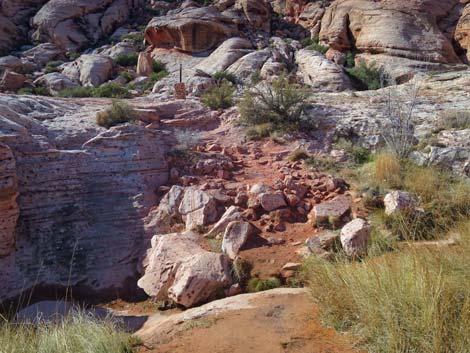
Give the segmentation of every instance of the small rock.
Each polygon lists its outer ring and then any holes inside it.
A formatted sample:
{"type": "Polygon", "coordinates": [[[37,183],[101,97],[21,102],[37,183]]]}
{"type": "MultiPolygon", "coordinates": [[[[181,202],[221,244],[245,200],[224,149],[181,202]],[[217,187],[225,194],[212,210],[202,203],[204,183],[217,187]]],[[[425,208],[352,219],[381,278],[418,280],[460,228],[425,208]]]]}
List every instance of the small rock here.
{"type": "Polygon", "coordinates": [[[283,270],[287,270],[296,271],[301,267],[301,263],[286,263],[282,268],[283,270]]]}
{"type": "Polygon", "coordinates": [[[259,195],[259,199],[260,203],[264,210],[268,212],[287,206],[283,195],[282,194],[268,193],[263,193],[259,195]]]}
{"type": "Polygon", "coordinates": [[[369,224],[364,219],[357,218],[347,224],[342,228],[340,237],[343,248],[346,254],[351,257],[361,256],[366,252],[369,239],[370,239],[371,228],[369,224]]]}
{"type": "Polygon", "coordinates": [[[410,193],[402,191],[394,191],[387,194],[384,199],[385,211],[386,215],[392,215],[397,213],[406,212],[412,212],[416,209],[417,203],[413,196],[410,193]]]}

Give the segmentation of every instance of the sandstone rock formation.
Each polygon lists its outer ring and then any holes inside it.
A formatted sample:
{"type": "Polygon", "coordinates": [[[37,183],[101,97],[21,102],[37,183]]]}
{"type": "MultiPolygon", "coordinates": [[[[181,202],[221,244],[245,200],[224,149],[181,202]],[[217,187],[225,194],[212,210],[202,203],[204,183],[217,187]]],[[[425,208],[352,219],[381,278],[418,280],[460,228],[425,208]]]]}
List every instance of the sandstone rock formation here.
{"type": "Polygon", "coordinates": [[[56,94],[61,91],[68,88],[78,87],[79,85],[68,77],[63,74],[59,73],[51,73],[44,75],[34,81],[35,86],[36,85],[42,86],[47,88],[50,94],[56,94]]]}
{"type": "Polygon", "coordinates": [[[104,36],[109,34],[127,19],[132,9],[140,5],[140,0],[82,0],[78,1],[64,0],[50,0],[38,11],[32,20],[32,25],[35,31],[32,38],[38,41],[49,41],[54,43],[63,49],[70,51],[76,51],[88,44],[94,43],[104,36]]]}
{"type": "Polygon", "coordinates": [[[82,295],[112,295],[129,293],[136,289],[137,265],[147,238],[143,221],[156,201],[154,190],[168,180],[168,168],[164,157],[166,146],[160,132],[137,125],[122,125],[106,131],[96,125],[93,115],[109,102],[89,101],[75,102],[43,98],[0,95],[0,142],[2,146],[0,177],[1,185],[0,215],[2,256],[8,255],[0,259],[0,301],[13,298],[35,286],[34,296],[44,296],[45,292],[70,286],[78,298],[82,295]],[[11,248],[14,240],[15,248],[11,248]]]}
{"type": "Polygon", "coordinates": [[[234,221],[229,223],[225,231],[223,238],[222,247],[222,251],[227,254],[228,258],[234,259],[236,258],[240,250],[247,241],[249,236],[253,233],[254,229],[250,223],[245,221],[234,221]]]}
{"type": "Polygon", "coordinates": [[[186,307],[190,307],[214,297],[220,289],[230,286],[231,282],[228,263],[225,255],[208,252],[204,250],[196,243],[197,235],[191,232],[181,234],[175,234],[157,235],[152,238],[152,246],[144,263],[145,272],[138,284],[147,294],[156,299],[165,299],[169,298],[186,307]]]}
{"type": "Polygon", "coordinates": [[[185,191],[178,210],[184,220],[187,230],[192,230],[194,227],[207,225],[216,221],[217,217],[216,203],[213,197],[196,187],[188,187],[185,191]]]}
{"type": "Polygon", "coordinates": [[[206,7],[200,8],[196,6],[190,6],[181,9],[175,13],[162,17],[155,17],[148,25],[145,32],[145,37],[146,41],[156,47],[171,48],[175,48],[192,53],[198,53],[213,49],[225,40],[237,34],[237,29],[230,19],[226,17],[212,7],[206,7]]]}

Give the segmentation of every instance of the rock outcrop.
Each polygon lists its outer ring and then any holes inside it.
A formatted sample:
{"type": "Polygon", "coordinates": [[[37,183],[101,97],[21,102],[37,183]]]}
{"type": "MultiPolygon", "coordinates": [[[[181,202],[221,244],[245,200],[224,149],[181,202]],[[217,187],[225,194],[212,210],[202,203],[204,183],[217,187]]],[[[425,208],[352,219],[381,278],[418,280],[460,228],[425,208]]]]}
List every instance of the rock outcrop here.
{"type": "Polygon", "coordinates": [[[43,98],[0,95],[0,141],[1,145],[0,164],[0,223],[1,227],[0,248],[3,256],[0,260],[0,301],[13,298],[35,286],[33,296],[41,296],[69,286],[77,298],[83,295],[125,295],[136,289],[137,270],[140,257],[146,246],[144,220],[156,200],[154,190],[168,180],[168,168],[164,157],[166,149],[161,132],[136,125],[121,125],[106,131],[95,124],[95,113],[110,103],[94,99],[77,102],[43,98]]]}
{"type": "Polygon", "coordinates": [[[176,12],[163,17],[155,17],[148,25],[145,31],[145,37],[146,41],[156,47],[169,48],[174,48],[193,53],[203,52],[214,48],[230,37],[237,35],[238,31],[234,23],[228,18],[223,15],[213,7],[205,7],[189,6],[183,8],[176,12]]]}
{"type": "Polygon", "coordinates": [[[63,49],[70,51],[76,51],[88,44],[96,43],[102,37],[109,34],[127,19],[131,11],[139,6],[140,0],[50,0],[38,11],[32,20],[32,25],[34,29],[33,39],[39,41],[48,41],[54,43],[63,49]]]}
{"type": "Polygon", "coordinates": [[[371,230],[371,226],[363,219],[357,218],[345,225],[341,230],[341,243],[346,254],[351,257],[361,256],[367,251],[367,247],[370,237],[371,230]]]}

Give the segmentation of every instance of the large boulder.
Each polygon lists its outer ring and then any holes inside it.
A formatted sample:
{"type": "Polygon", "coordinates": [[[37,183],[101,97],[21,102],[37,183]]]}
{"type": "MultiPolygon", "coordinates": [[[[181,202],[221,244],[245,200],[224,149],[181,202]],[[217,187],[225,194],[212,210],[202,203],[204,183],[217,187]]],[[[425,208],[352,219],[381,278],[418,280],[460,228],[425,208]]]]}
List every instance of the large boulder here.
{"type": "Polygon", "coordinates": [[[216,295],[217,292],[231,284],[228,261],[224,255],[209,252],[202,249],[197,243],[197,236],[190,232],[182,234],[155,235],[152,239],[152,246],[144,262],[145,274],[139,279],[138,284],[148,295],[158,300],[170,298],[179,304],[189,307],[207,300],[216,295]]]}
{"type": "Polygon", "coordinates": [[[21,60],[17,57],[16,56],[8,55],[9,56],[0,57],[0,71],[4,71],[8,70],[15,71],[17,72],[21,70],[23,65],[21,60]]]}
{"type": "Polygon", "coordinates": [[[353,88],[349,78],[344,72],[342,67],[335,63],[329,60],[322,54],[318,52],[306,49],[301,49],[296,54],[296,62],[298,65],[298,74],[306,84],[318,90],[331,92],[347,90],[353,88]]]}
{"type": "Polygon", "coordinates": [[[247,241],[249,236],[253,233],[254,229],[252,225],[248,222],[244,221],[234,221],[229,223],[226,229],[223,237],[222,246],[222,251],[227,254],[228,258],[234,259],[236,258],[240,250],[247,241]]]}
{"type": "Polygon", "coordinates": [[[16,91],[21,88],[24,84],[26,80],[26,78],[23,74],[17,73],[13,71],[8,70],[3,73],[2,79],[1,77],[0,82],[0,91],[16,91]]]}
{"type": "Polygon", "coordinates": [[[73,81],[85,86],[92,86],[96,87],[109,80],[113,74],[114,64],[110,57],[94,54],[90,54],[88,55],[83,55],[73,62],[69,64],[67,64],[62,73],[73,81]]]}
{"type": "Polygon", "coordinates": [[[153,234],[163,234],[169,232],[172,224],[182,220],[178,210],[179,207],[184,194],[185,189],[178,185],[174,185],[164,197],[160,201],[159,206],[151,211],[147,218],[146,225],[147,231],[153,234]]]}
{"type": "Polygon", "coordinates": [[[33,38],[38,41],[47,41],[52,42],[61,48],[70,51],[75,51],[97,41],[104,36],[109,34],[127,19],[132,9],[136,7],[140,4],[140,0],[50,0],[38,11],[32,20],[32,25],[34,29],[33,38]]]}
{"type": "Polygon", "coordinates": [[[43,43],[34,47],[23,52],[22,57],[27,60],[33,63],[38,67],[42,67],[49,62],[53,60],[59,59],[63,57],[64,51],[52,43],[43,43]]]}
{"type": "Polygon", "coordinates": [[[231,65],[239,59],[252,51],[252,46],[251,42],[246,39],[235,37],[236,38],[231,38],[222,43],[211,55],[198,64],[196,68],[205,72],[212,75],[216,72],[225,70],[231,65]]]}
{"type": "Polygon", "coordinates": [[[54,72],[55,73],[50,73],[40,77],[34,81],[34,85],[43,86],[47,88],[50,94],[54,95],[61,91],[65,89],[70,88],[78,87],[79,85],[75,82],[71,80],[63,74],[54,72]]]}
{"type": "Polygon", "coordinates": [[[186,225],[186,230],[191,230],[198,226],[204,226],[214,222],[217,220],[217,208],[215,199],[209,194],[195,187],[187,187],[179,207],[179,211],[186,225]]]}
{"type": "Polygon", "coordinates": [[[248,54],[242,57],[230,66],[227,71],[231,73],[241,80],[245,80],[250,79],[252,74],[261,70],[263,66],[270,56],[270,49],[262,49],[264,50],[255,51],[248,54]]]}
{"type": "Polygon", "coordinates": [[[370,224],[366,221],[362,219],[357,218],[347,224],[341,229],[341,233],[340,237],[341,243],[346,254],[351,257],[362,256],[367,250],[367,246],[370,238],[371,228],[370,224]]]}
{"type": "Polygon", "coordinates": [[[171,48],[175,48],[192,53],[197,53],[206,51],[214,48],[230,37],[237,35],[238,31],[236,26],[231,20],[223,15],[213,7],[205,7],[189,6],[183,8],[176,12],[166,16],[153,18],[149,23],[145,31],[145,37],[146,41],[156,47],[171,48]]]}

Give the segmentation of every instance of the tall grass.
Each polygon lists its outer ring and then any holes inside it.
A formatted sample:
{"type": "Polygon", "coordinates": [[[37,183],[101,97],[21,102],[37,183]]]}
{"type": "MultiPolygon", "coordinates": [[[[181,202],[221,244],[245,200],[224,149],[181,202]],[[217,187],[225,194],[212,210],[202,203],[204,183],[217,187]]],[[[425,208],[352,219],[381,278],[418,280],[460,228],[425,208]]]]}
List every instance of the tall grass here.
{"type": "Polygon", "coordinates": [[[460,225],[458,230],[462,238],[459,246],[444,248],[409,248],[401,252],[396,252],[376,258],[370,258],[360,263],[331,263],[318,258],[310,258],[303,267],[311,292],[322,312],[322,316],[326,323],[342,331],[349,331],[361,338],[360,346],[370,352],[379,353],[461,353],[470,352],[470,258],[468,254],[470,250],[470,221],[460,225]]]}
{"type": "Polygon", "coordinates": [[[100,320],[81,312],[76,312],[63,320],[55,322],[42,322],[37,325],[19,324],[15,324],[6,322],[0,322],[0,352],[11,353],[130,353],[134,352],[133,346],[138,342],[131,336],[120,329],[117,325],[110,320],[100,320]]]}

